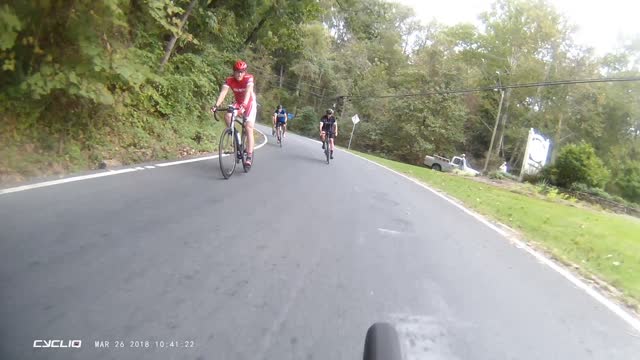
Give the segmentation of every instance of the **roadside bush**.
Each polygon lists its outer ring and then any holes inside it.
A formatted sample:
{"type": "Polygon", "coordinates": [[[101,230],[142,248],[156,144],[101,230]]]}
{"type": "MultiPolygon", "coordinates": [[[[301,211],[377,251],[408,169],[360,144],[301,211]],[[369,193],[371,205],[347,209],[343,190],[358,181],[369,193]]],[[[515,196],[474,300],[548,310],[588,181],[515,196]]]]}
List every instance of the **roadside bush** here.
{"type": "Polygon", "coordinates": [[[599,188],[590,187],[584,184],[580,183],[575,183],[571,186],[570,190],[584,193],[604,199],[610,201],[616,202],[616,203],[631,207],[637,207],[637,205],[629,202],[628,200],[621,197],[617,195],[611,194],[604,190],[599,188]]]}
{"type": "Polygon", "coordinates": [[[570,188],[575,183],[582,183],[590,187],[598,188],[602,189],[607,182],[610,176],[609,171],[605,168],[604,164],[597,156],[592,146],[584,143],[569,145],[563,148],[558,157],[555,163],[551,169],[546,170],[546,174],[551,181],[559,186],[566,188],[570,188]]]}
{"type": "Polygon", "coordinates": [[[613,196],[602,189],[588,186],[587,184],[577,182],[571,185],[570,190],[584,193],[596,196],[607,199],[608,200],[612,200],[613,196]]]}
{"type": "Polygon", "coordinates": [[[558,170],[555,166],[549,165],[544,167],[543,168],[538,175],[538,181],[544,181],[550,184],[556,185],[557,183],[558,174],[558,170]]]}
{"type": "Polygon", "coordinates": [[[541,184],[550,185],[557,185],[557,177],[558,171],[555,167],[551,165],[547,165],[541,169],[538,173],[532,174],[525,173],[522,178],[522,181],[535,185],[541,184]]]}
{"type": "Polygon", "coordinates": [[[522,181],[527,183],[535,185],[535,184],[539,183],[542,179],[541,175],[539,173],[537,174],[524,174],[522,178],[522,181]]]}
{"type": "Polygon", "coordinates": [[[514,175],[509,173],[505,173],[501,171],[493,171],[488,174],[489,179],[500,180],[506,180],[506,179],[514,181],[518,181],[518,177],[514,175]]]}

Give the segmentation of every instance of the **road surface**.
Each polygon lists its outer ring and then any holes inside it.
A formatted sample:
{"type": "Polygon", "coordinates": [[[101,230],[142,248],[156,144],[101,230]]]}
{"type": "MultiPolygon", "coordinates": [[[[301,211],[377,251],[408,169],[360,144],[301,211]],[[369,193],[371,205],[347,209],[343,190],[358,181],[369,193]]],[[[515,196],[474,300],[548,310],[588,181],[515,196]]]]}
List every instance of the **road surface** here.
{"type": "Polygon", "coordinates": [[[144,170],[0,195],[0,358],[5,359],[340,359],[360,359],[367,326],[377,321],[390,321],[398,328],[406,359],[640,359],[640,333],[593,298],[473,217],[421,187],[385,169],[339,150],[330,166],[324,163],[320,144],[291,134],[281,149],[271,139],[257,152],[251,173],[237,173],[229,180],[223,180],[216,159],[144,170]],[[34,340],[81,340],[81,348],[33,348],[34,340]]]}

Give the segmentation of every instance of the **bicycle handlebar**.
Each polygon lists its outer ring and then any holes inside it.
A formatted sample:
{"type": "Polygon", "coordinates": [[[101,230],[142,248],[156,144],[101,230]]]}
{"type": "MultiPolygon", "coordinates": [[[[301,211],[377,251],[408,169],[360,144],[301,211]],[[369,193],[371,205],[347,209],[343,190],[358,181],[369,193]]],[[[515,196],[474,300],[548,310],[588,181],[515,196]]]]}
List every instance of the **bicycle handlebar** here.
{"type": "MultiPolygon", "coordinates": [[[[229,105],[226,110],[227,113],[232,113],[235,111],[240,110],[240,108],[237,108],[232,105],[229,105]]],[[[217,112],[220,111],[220,108],[216,108],[213,112],[214,117],[216,121],[220,121],[217,116],[217,112]]],[[[237,116],[235,120],[235,121],[242,125],[244,124],[242,123],[247,120],[246,119],[243,115],[243,122],[241,122],[237,120],[237,116]]]]}

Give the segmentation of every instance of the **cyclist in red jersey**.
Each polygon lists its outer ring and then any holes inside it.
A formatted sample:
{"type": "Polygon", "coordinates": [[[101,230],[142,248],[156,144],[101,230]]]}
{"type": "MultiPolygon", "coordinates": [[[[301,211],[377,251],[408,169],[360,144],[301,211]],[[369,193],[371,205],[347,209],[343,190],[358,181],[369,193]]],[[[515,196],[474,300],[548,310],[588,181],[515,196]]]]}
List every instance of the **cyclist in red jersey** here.
{"type": "MultiPolygon", "coordinates": [[[[251,166],[254,146],[254,140],[253,129],[256,118],[257,109],[256,108],[256,97],[254,91],[254,82],[253,75],[247,73],[247,64],[243,61],[239,60],[234,64],[233,71],[233,76],[227,78],[222,86],[221,91],[215,105],[211,110],[213,113],[217,109],[225,98],[229,89],[233,91],[235,99],[234,107],[239,108],[238,112],[246,118],[245,127],[248,137],[247,151],[248,155],[246,160],[245,165],[251,166]]],[[[226,113],[225,118],[227,126],[230,126],[232,114],[226,113]]]]}

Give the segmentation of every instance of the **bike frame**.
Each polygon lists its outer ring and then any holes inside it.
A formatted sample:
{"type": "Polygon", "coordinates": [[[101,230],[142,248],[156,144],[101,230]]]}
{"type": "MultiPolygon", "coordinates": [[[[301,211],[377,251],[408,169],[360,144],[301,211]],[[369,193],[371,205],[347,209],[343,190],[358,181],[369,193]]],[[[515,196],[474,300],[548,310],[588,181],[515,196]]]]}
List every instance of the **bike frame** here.
{"type": "MultiPolygon", "coordinates": [[[[234,155],[236,164],[242,162],[245,172],[249,172],[249,167],[245,165],[245,160],[247,155],[245,148],[244,140],[246,136],[246,128],[245,130],[246,119],[242,116],[242,121],[238,120],[237,112],[239,109],[234,107],[230,105],[227,108],[226,112],[231,114],[231,121],[224,131],[223,134],[230,131],[233,140],[234,146],[234,155]],[[235,126],[236,123],[241,126],[241,131],[239,134],[235,126]]],[[[219,121],[216,110],[214,114],[215,119],[219,121]]],[[[233,169],[229,175],[228,174],[229,178],[233,173],[233,169]]]]}

